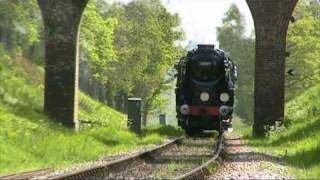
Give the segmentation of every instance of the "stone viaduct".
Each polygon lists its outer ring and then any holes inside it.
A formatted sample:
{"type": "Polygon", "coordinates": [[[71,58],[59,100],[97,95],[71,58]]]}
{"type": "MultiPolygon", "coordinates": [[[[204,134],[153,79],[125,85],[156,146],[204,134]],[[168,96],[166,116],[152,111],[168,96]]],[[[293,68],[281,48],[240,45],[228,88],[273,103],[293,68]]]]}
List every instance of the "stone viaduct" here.
{"type": "MultiPolygon", "coordinates": [[[[45,95],[44,112],[51,118],[56,120],[66,126],[74,128],[77,127],[77,107],[78,65],[79,59],[78,55],[79,47],[78,41],[79,37],[79,26],[82,14],[87,4],[88,0],[65,0],[61,1],[53,0],[38,0],[39,5],[41,10],[45,29],[45,95]]],[[[284,93],[286,40],[288,25],[295,6],[298,0],[246,0],[251,11],[255,26],[256,38],[255,85],[255,94],[254,129],[253,134],[258,135],[263,135],[265,126],[274,124],[275,121],[280,120],[284,117],[284,93]]]]}

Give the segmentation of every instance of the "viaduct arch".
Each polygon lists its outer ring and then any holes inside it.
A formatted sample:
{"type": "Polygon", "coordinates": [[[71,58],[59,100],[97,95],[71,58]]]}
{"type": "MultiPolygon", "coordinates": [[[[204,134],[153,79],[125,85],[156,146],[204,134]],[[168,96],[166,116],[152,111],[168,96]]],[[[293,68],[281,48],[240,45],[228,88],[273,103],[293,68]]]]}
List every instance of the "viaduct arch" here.
{"type": "MultiPolygon", "coordinates": [[[[78,69],[79,64],[78,53],[79,26],[82,14],[87,4],[88,0],[65,0],[61,1],[53,0],[38,0],[44,22],[45,32],[45,97],[44,110],[47,115],[68,127],[77,127],[77,103],[78,69]]],[[[274,124],[275,121],[283,118],[284,114],[284,95],[285,67],[286,39],[289,22],[294,8],[298,0],[246,0],[252,14],[255,26],[256,38],[256,45],[255,86],[255,96],[254,129],[253,133],[256,135],[264,135],[264,126],[274,124]]]]}

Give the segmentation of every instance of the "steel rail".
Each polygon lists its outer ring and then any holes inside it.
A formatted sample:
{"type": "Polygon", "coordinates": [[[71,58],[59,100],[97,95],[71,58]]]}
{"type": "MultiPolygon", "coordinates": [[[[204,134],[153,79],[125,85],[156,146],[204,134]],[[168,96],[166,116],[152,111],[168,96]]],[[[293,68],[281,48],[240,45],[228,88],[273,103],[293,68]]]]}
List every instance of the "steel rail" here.
{"type": "Polygon", "coordinates": [[[30,171],[18,173],[6,175],[4,176],[0,176],[0,180],[12,180],[21,179],[19,180],[24,179],[30,179],[37,176],[41,176],[51,172],[54,170],[51,168],[44,168],[42,169],[41,169],[30,171]]]}
{"type": "Polygon", "coordinates": [[[123,167],[133,162],[138,159],[148,156],[149,156],[154,153],[160,152],[165,149],[171,146],[172,145],[177,144],[183,140],[186,137],[182,136],[178,138],[177,138],[166,143],[156,147],[150,150],[135,154],[128,157],[117,160],[112,161],[103,165],[97,165],[89,168],[83,169],[76,171],[47,178],[54,180],[67,180],[86,179],[94,179],[103,178],[107,176],[109,172],[111,172],[113,169],[123,167]]]}
{"type": "Polygon", "coordinates": [[[224,138],[223,134],[220,134],[217,139],[218,139],[217,141],[215,150],[213,154],[213,157],[205,163],[190,171],[186,173],[173,178],[174,180],[191,179],[197,179],[196,177],[199,173],[202,174],[203,174],[204,170],[205,169],[211,164],[215,161],[216,161],[223,149],[223,138],[224,138]]]}

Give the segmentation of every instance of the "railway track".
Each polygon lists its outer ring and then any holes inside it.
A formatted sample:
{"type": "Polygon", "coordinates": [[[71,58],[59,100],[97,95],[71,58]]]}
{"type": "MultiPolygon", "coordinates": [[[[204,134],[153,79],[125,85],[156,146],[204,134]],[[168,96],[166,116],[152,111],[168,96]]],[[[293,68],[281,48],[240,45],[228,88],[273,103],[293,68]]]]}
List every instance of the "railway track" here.
{"type": "Polygon", "coordinates": [[[53,171],[53,169],[49,168],[42,168],[44,169],[40,169],[32,171],[25,172],[13,174],[8,175],[4,176],[0,176],[0,180],[8,180],[25,179],[31,179],[35,177],[43,175],[47,173],[49,173],[53,171]]]}
{"type": "Polygon", "coordinates": [[[218,135],[214,152],[213,152],[212,156],[208,161],[184,174],[177,176],[174,178],[172,178],[176,180],[189,179],[205,179],[206,176],[210,174],[209,170],[208,169],[209,166],[218,159],[223,150],[224,144],[224,138],[223,134],[219,134],[221,135],[218,135]]]}
{"type": "Polygon", "coordinates": [[[150,150],[121,159],[110,162],[106,164],[80,170],[47,178],[54,179],[64,179],[68,180],[81,179],[176,179],[178,180],[183,179],[204,178],[208,173],[208,167],[212,162],[216,161],[223,148],[223,135],[217,136],[216,140],[213,138],[193,138],[179,137],[167,143],[150,150]]]}

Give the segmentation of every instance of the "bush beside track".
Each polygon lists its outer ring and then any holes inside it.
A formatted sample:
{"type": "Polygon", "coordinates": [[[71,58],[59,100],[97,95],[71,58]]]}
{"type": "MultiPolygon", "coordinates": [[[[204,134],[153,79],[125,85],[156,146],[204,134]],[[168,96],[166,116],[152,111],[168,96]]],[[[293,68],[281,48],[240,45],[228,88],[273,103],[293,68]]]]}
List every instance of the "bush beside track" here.
{"type": "Polygon", "coordinates": [[[63,127],[59,124],[53,122],[42,113],[43,103],[43,68],[35,65],[18,55],[14,59],[10,56],[0,47],[0,151],[0,175],[48,167],[59,168],[74,164],[96,159],[102,156],[115,154],[133,149],[143,145],[158,143],[170,136],[178,136],[182,132],[173,127],[157,127],[144,129],[142,135],[138,136],[126,130],[126,119],[125,115],[94,100],[80,92],[80,105],[79,120],[86,122],[86,127],[93,126],[95,128],[86,128],[77,133],[63,127]]]}
{"type": "Polygon", "coordinates": [[[307,90],[303,93],[286,104],[286,115],[285,124],[270,132],[270,134],[265,138],[252,138],[251,133],[251,128],[243,125],[239,125],[235,128],[237,133],[243,135],[246,140],[246,143],[254,147],[263,152],[271,152],[284,158],[289,166],[290,167],[290,171],[297,179],[307,178],[318,179],[320,176],[320,117],[320,84],[307,90]]]}

